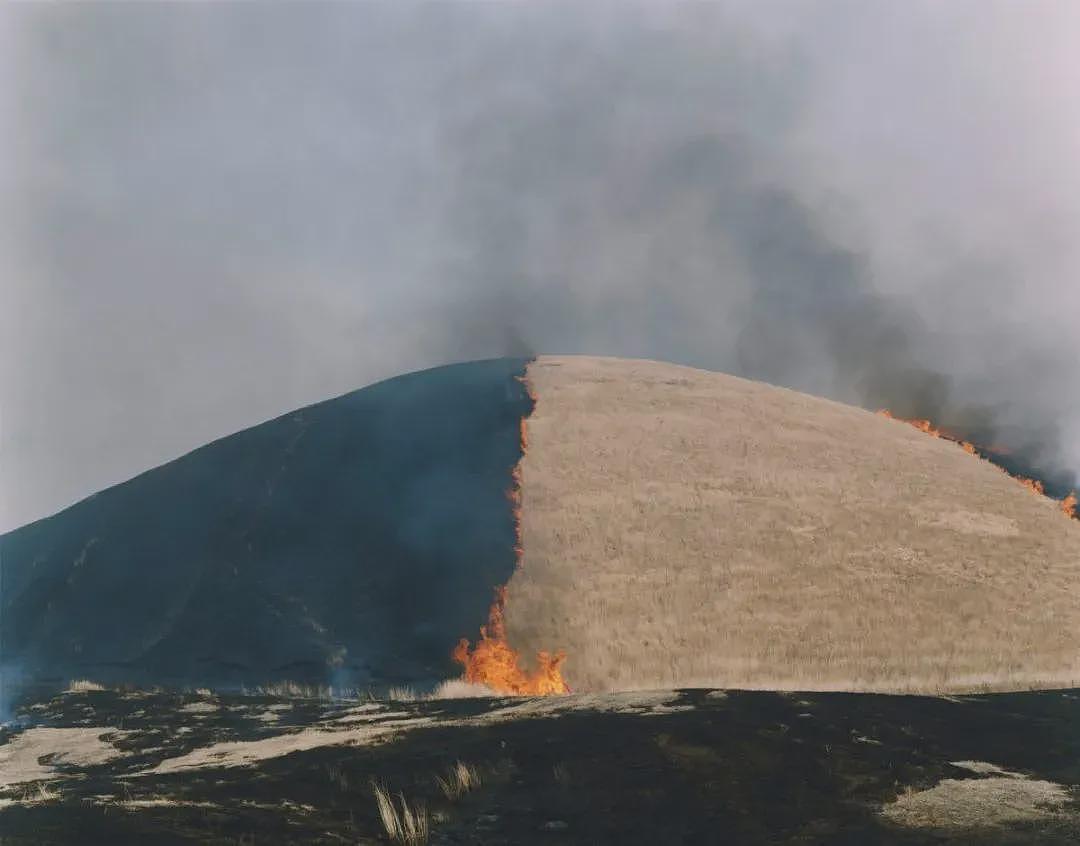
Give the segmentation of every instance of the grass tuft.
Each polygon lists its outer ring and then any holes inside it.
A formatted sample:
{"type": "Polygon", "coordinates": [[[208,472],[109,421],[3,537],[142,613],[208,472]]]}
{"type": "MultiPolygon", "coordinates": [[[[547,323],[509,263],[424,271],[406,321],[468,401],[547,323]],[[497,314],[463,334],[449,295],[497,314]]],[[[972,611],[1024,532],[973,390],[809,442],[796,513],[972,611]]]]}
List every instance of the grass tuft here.
{"type": "Polygon", "coordinates": [[[435,780],[447,799],[453,801],[458,799],[465,794],[479,787],[482,781],[478,770],[472,765],[459,760],[449,769],[446,778],[436,775],[435,780]]]}
{"type": "Polygon", "coordinates": [[[67,693],[78,693],[104,691],[105,687],[99,683],[84,679],[78,680],[71,680],[68,685],[65,691],[67,693]]]}
{"type": "Polygon", "coordinates": [[[384,785],[373,781],[372,788],[385,833],[391,841],[406,846],[424,846],[429,840],[429,822],[426,808],[422,801],[416,800],[410,808],[403,794],[398,793],[398,802],[400,809],[396,807],[393,800],[384,785]]]}

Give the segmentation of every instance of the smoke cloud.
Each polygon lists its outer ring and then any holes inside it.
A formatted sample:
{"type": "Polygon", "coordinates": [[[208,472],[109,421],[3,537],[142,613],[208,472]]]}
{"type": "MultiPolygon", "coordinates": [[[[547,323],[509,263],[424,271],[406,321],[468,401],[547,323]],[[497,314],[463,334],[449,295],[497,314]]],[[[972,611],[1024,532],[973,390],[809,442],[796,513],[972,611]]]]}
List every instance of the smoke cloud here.
{"type": "Polygon", "coordinates": [[[0,12],[4,88],[0,108],[0,262],[0,529],[13,528],[219,436],[386,376],[450,361],[537,351],[642,356],[732,372],[956,427],[977,440],[1007,444],[1060,487],[1072,483],[1080,463],[1080,245],[1080,111],[1072,94],[1080,66],[1068,37],[1080,23],[1080,8],[1069,2],[831,2],[597,5],[571,10],[548,4],[9,5],[0,12]]]}

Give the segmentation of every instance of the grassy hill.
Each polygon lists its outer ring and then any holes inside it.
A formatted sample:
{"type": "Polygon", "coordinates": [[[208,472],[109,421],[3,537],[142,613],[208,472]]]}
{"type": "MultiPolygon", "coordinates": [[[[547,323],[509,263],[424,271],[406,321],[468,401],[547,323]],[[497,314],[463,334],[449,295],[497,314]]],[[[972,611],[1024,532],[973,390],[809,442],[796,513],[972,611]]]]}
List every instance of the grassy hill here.
{"type": "Polygon", "coordinates": [[[524,563],[510,582],[506,615],[510,640],[524,650],[566,648],[565,676],[574,689],[599,690],[680,687],[926,691],[1065,687],[1080,679],[1080,522],[1064,518],[1055,501],[1033,494],[992,464],[902,423],[857,408],[735,377],[662,363],[599,358],[542,356],[527,368],[538,403],[528,422],[528,450],[522,462],[524,563]]]}

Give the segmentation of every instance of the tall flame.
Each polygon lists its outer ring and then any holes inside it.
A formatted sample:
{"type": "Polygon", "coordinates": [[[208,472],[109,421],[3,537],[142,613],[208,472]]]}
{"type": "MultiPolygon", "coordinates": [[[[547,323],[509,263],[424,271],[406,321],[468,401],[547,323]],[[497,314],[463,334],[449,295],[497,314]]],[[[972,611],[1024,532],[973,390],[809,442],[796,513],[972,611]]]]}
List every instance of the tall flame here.
{"type": "MultiPolygon", "coordinates": [[[[472,649],[467,638],[462,638],[451,655],[463,668],[463,680],[483,684],[498,692],[517,695],[545,695],[569,693],[570,689],[561,674],[561,666],[566,657],[565,652],[537,652],[537,668],[530,672],[520,666],[520,653],[508,644],[505,626],[505,611],[507,595],[507,585],[496,588],[494,601],[491,606],[487,625],[481,627],[480,638],[472,649]]],[[[524,554],[522,531],[522,472],[520,460],[511,470],[511,485],[507,492],[513,514],[515,568],[521,568],[524,554]]],[[[528,440],[526,418],[522,417],[519,424],[519,439],[522,457],[527,450],[528,440]]],[[[525,376],[518,377],[535,408],[536,397],[525,376]]]]}
{"type": "Polygon", "coordinates": [[[506,637],[504,616],[507,587],[501,586],[496,589],[496,597],[490,609],[488,625],[481,627],[480,638],[471,650],[468,639],[462,638],[453,653],[453,658],[463,666],[463,679],[469,682],[483,684],[498,692],[519,695],[544,695],[568,693],[569,688],[561,674],[561,666],[566,656],[562,650],[553,654],[543,651],[537,654],[537,669],[529,673],[520,667],[520,654],[509,645],[506,637]]]}
{"type": "MultiPolygon", "coordinates": [[[[933,425],[929,420],[916,418],[912,419],[901,418],[894,415],[887,409],[881,409],[878,413],[887,418],[907,423],[932,436],[956,443],[969,453],[981,458],[986,454],[1006,455],[1010,454],[1006,446],[994,445],[988,448],[981,448],[933,425]]],[[[1059,507],[1067,517],[1080,520],[1079,502],[1075,491],[1059,501],[1059,507]]],[[[1034,494],[1046,496],[1045,486],[1042,481],[1021,476],[1009,474],[1034,494]]]]}

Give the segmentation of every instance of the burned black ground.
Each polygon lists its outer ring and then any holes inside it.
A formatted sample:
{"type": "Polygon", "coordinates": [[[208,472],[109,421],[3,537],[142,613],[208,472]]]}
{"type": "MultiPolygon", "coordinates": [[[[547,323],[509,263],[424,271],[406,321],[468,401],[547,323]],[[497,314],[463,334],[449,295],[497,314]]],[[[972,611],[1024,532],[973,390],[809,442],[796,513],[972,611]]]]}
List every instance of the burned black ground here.
{"type": "Polygon", "coordinates": [[[55,798],[34,801],[26,784],[9,787],[0,796],[17,800],[0,810],[0,834],[5,844],[234,843],[384,843],[371,785],[374,780],[428,807],[432,842],[445,844],[986,843],[1075,843],[1080,837],[1080,810],[1073,791],[1080,782],[1080,693],[1065,691],[944,698],[855,694],[722,692],[693,690],[661,696],[572,697],[544,702],[494,699],[368,704],[273,696],[95,692],[67,694],[23,704],[19,725],[0,734],[0,750],[29,727],[97,726],[126,733],[112,742],[125,756],[85,769],[61,766],[47,779],[55,798]],[[973,760],[1062,785],[1069,791],[1069,803],[1042,819],[974,829],[899,827],[883,817],[880,810],[905,792],[929,789],[943,780],[983,778],[951,763],[973,760]],[[164,774],[148,772],[158,764],[215,743],[278,737],[313,729],[325,730],[316,747],[239,766],[212,765],[164,774]],[[480,787],[451,802],[434,780],[458,760],[474,765],[483,779],[480,787]],[[398,723],[400,731],[369,739],[341,730],[343,726],[373,727],[398,723]]]}

